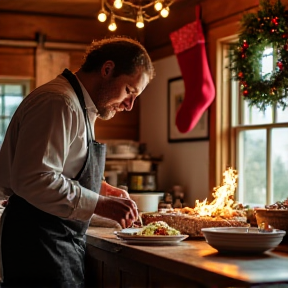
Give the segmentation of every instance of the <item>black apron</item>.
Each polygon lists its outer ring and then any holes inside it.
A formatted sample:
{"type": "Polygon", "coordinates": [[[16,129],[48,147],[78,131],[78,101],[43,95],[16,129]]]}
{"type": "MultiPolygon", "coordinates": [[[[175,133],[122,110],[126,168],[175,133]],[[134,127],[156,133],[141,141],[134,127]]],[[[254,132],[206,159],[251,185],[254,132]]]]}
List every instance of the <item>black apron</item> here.
{"type": "MultiPolygon", "coordinates": [[[[10,198],[7,206],[1,218],[2,224],[2,232],[1,245],[4,281],[1,287],[43,287],[80,288],[84,287],[84,262],[86,238],[85,234],[89,225],[89,221],[84,222],[75,220],[68,220],[49,214],[38,209],[14,193],[10,198]]],[[[106,148],[105,144],[101,144],[93,140],[92,132],[85,106],[82,90],[74,74],[65,69],[62,75],[67,78],[76,93],[79,100],[85,117],[88,143],[88,150],[86,162],[75,179],[84,187],[90,189],[98,194],[101,186],[101,181],[104,172],[106,148]]]]}

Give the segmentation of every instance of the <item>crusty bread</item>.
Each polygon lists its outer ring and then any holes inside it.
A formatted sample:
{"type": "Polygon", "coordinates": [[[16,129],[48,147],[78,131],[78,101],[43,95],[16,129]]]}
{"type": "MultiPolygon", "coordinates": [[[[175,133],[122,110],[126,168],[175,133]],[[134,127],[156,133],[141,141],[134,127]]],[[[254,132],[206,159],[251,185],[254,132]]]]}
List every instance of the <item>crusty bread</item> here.
{"type": "Polygon", "coordinates": [[[170,226],[178,230],[183,234],[188,235],[193,238],[196,237],[202,237],[204,236],[201,230],[202,228],[217,227],[249,227],[246,217],[234,217],[229,219],[225,219],[221,217],[213,217],[205,216],[205,217],[197,215],[190,215],[179,213],[164,213],[156,212],[154,213],[143,213],[142,215],[143,225],[146,225],[154,221],[164,221],[170,226]]]}

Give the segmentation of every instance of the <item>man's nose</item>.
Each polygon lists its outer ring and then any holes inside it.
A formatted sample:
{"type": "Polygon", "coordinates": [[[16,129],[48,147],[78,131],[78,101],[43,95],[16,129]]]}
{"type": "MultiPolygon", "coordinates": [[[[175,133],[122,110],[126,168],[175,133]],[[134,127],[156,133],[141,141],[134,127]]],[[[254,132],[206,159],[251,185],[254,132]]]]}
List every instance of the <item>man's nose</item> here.
{"type": "Polygon", "coordinates": [[[125,104],[125,110],[127,111],[131,111],[133,107],[135,99],[135,97],[132,97],[126,100],[124,106],[125,104]]]}

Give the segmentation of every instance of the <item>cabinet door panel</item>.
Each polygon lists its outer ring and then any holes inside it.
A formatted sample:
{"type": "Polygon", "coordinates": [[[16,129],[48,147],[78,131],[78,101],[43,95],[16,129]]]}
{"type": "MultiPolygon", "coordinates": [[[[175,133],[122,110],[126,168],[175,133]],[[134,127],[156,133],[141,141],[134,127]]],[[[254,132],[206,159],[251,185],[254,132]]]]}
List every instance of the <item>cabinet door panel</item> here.
{"type": "Polygon", "coordinates": [[[121,279],[122,287],[129,288],[144,288],[148,287],[148,267],[145,265],[135,261],[127,259],[128,258],[120,258],[119,256],[119,268],[121,272],[121,279]]]}
{"type": "Polygon", "coordinates": [[[150,267],[149,274],[149,278],[150,284],[149,288],[173,288],[177,287],[186,288],[202,288],[206,287],[202,285],[195,281],[195,282],[188,279],[184,278],[177,274],[177,271],[175,271],[176,274],[172,274],[155,268],[150,267]]]}
{"type": "Polygon", "coordinates": [[[106,265],[104,262],[103,265],[103,272],[102,276],[103,288],[111,288],[124,287],[120,285],[121,281],[121,274],[117,268],[118,267],[112,266],[113,267],[106,265]]]}

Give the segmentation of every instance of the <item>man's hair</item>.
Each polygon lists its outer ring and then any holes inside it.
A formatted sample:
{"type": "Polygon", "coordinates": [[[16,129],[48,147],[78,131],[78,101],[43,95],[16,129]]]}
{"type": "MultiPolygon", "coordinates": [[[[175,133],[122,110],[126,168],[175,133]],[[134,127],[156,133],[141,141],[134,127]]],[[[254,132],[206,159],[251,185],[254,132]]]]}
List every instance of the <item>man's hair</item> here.
{"type": "Polygon", "coordinates": [[[106,38],[98,41],[94,40],[91,45],[87,50],[84,56],[84,61],[81,68],[85,72],[99,71],[104,63],[109,60],[113,61],[115,65],[114,70],[113,76],[116,77],[123,74],[127,75],[131,75],[138,71],[139,69],[148,74],[150,80],[154,78],[155,73],[153,65],[151,60],[146,50],[138,41],[122,36],[114,36],[116,37],[106,38]]]}

